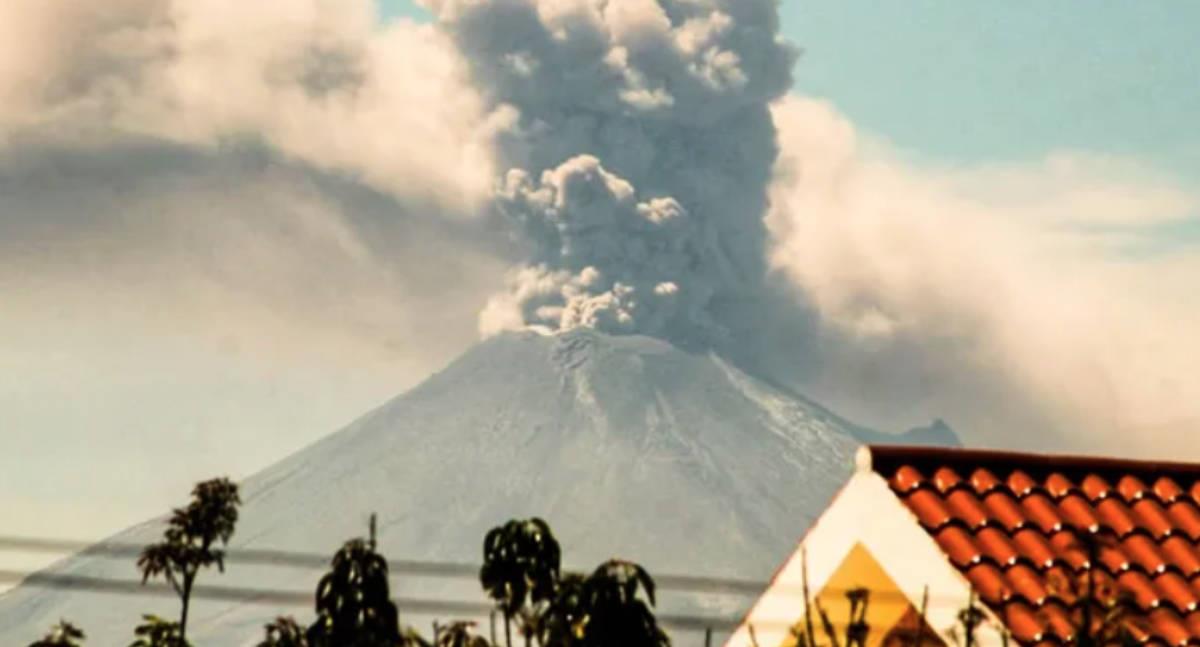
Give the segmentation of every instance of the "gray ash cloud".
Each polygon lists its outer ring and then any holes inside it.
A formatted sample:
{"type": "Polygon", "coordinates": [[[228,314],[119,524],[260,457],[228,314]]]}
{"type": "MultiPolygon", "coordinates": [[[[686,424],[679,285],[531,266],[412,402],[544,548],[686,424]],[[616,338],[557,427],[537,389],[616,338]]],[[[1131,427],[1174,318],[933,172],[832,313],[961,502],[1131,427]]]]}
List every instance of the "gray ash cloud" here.
{"type": "Polygon", "coordinates": [[[509,289],[491,300],[480,321],[485,333],[528,324],[560,330],[584,326],[611,332],[651,334],[676,340],[703,340],[722,335],[729,309],[720,305],[759,291],[765,271],[767,191],[778,150],[769,104],[789,90],[796,51],[781,39],[775,0],[501,0],[486,2],[448,0],[428,3],[469,63],[472,79],[494,113],[505,117],[509,126],[498,135],[495,207],[518,227],[530,250],[527,260],[511,274],[509,289]]]}

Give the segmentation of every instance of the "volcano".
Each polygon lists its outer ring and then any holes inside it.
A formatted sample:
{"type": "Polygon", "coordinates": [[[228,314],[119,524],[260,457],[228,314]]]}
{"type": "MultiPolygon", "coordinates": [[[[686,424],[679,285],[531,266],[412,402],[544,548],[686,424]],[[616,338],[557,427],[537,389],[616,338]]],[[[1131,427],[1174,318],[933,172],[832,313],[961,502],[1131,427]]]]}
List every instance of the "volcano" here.
{"type": "MultiPolygon", "coordinates": [[[[800,395],[754,377],[713,354],[685,352],[653,338],[575,331],[556,335],[511,332],[480,343],[441,372],[337,432],[244,481],[244,506],[231,549],[299,551],[329,555],[347,538],[364,534],[369,514],[377,513],[380,548],[391,559],[478,563],[484,532],[509,518],[539,516],[549,520],[563,546],[565,566],[587,568],[616,554],[640,562],[654,572],[765,580],[851,472],[855,447],[865,442],[956,444],[954,433],[942,425],[892,436],[853,425],[800,395]]],[[[26,644],[62,617],[86,629],[92,645],[127,644],[136,621],[144,612],[175,613],[171,598],[120,596],[24,585],[0,597],[0,645],[26,644]]],[[[308,620],[312,610],[241,602],[202,601],[195,609],[189,633],[198,645],[244,645],[261,636],[261,625],[282,612],[308,620]]],[[[321,571],[233,561],[224,575],[202,574],[200,584],[311,591],[321,571]]],[[[132,559],[84,552],[48,568],[50,574],[129,580],[137,576],[132,559]]],[[[398,582],[396,595],[485,601],[470,579],[459,582],[405,580],[398,582]]],[[[121,532],[107,542],[140,545],[153,540],[162,532],[160,519],[121,532]]],[[[715,610],[706,600],[681,596],[661,602],[665,610],[715,610]]],[[[748,599],[718,609],[726,616],[753,601],[748,599]]]]}

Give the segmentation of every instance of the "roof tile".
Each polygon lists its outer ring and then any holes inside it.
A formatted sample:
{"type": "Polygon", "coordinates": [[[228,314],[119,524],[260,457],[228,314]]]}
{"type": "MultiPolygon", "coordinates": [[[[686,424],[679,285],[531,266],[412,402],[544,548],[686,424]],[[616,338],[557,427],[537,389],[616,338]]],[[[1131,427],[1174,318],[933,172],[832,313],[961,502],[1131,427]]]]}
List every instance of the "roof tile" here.
{"type": "Polygon", "coordinates": [[[1161,574],[1154,578],[1153,582],[1156,589],[1165,599],[1169,601],[1179,610],[1185,613],[1195,611],[1200,607],[1200,601],[1189,585],[1188,581],[1177,573],[1169,571],[1161,574]]]}
{"type": "Polygon", "coordinates": [[[1033,608],[1022,602],[1014,602],[1004,605],[1002,611],[1002,616],[1007,627],[1018,640],[1024,643],[1033,643],[1043,641],[1047,636],[1047,627],[1033,608]]]}
{"type": "Polygon", "coordinates": [[[993,519],[998,521],[1011,532],[1025,527],[1030,523],[1020,505],[1010,493],[1002,491],[993,491],[983,497],[983,502],[993,519]]]}
{"type": "Polygon", "coordinates": [[[1139,527],[1149,532],[1158,540],[1175,533],[1173,526],[1162,503],[1154,499],[1146,498],[1133,504],[1131,510],[1139,527]]]}
{"type": "Polygon", "coordinates": [[[985,555],[989,557],[999,564],[1009,566],[1017,563],[1021,556],[1013,542],[1008,535],[994,528],[988,527],[979,530],[975,535],[976,544],[983,550],[985,555]]]}
{"type": "Polygon", "coordinates": [[[1077,486],[1064,475],[1060,473],[1053,473],[1045,480],[1044,487],[1051,496],[1056,499],[1061,499],[1071,493],[1082,491],[1077,486]]]}
{"type": "Polygon", "coordinates": [[[1149,489],[1138,477],[1131,475],[1124,475],[1118,482],[1117,488],[1126,501],[1132,502],[1141,499],[1147,494],[1149,489]]]}
{"type": "Polygon", "coordinates": [[[1028,559],[1036,566],[1044,569],[1053,566],[1056,556],[1055,550],[1044,535],[1034,529],[1021,529],[1012,534],[1013,541],[1017,546],[1021,554],[1028,559]]]}
{"type": "Polygon", "coordinates": [[[1181,497],[1167,508],[1167,514],[1177,528],[1193,540],[1200,540],[1200,512],[1194,503],[1181,497]]]}
{"type": "Polygon", "coordinates": [[[1072,619],[1070,611],[1063,605],[1057,602],[1050,602],[1039,607],[1039,613],[1050,633],[1064,641],[1072,639],[1076,632],[1076,622],[1072,619]]]}
{"type": "Polygon", "coordinates": [[[938,532],[935,538],[937,542],[954,563],[960,567],[964,567],[978,563],[983,555],[982,550],[978,547],[969,533],[957,525],[948,525],[938,532]]]}
{"type": "Polygon", "coordinates": [[[1005,578],[1012,590],[1036,605],[1042,605],[1051,596],[1041,573],[1033,568],[1022,564],[1017,564],[1005,571],[1005,578]]]}
{"type": "Polygon", "coordinates": [[[1012,472],[1008,479],[1008,486],[1014,494],[1020,497],[1024,497],[1040,487],[1037,481],[1023,471],[1017,469],[1012,472]]]}
{"type": "Polygon", "coordinates": [[[914,468],[907,466],[899,468],[892,479],[891,485],[896,491],[903,492],[908,492],[917,487],[924,482],[924,476],[914,468]]]}
{"type": "Polygon", "coordinates": [[[1080,570],[1088,567],[1088,557],[1087,552],[1077,536],[1071,531],[1063,529],[1056,532],[1049,539],[1051,546],[1055,548],[1058,558],[1075,570],[1080,570]]]}
{"type": "Polygon", "coordinates": [[[872,463],[977,591],[981,601],[997,613],[1011,633],[1021,644],[1061,644],[1072,641],[1086,616],[1098,627],[1113,604],[1129,605],[1120,622],[1138,642],[1172,645],[1200,644],[1200,467],[1110,460],[905,448],[872,448],[872,463]],[[1085,603],[1090,589],[1093,602],[1085,603]]]}
{"type": "Polygon", "coordinates": [[[1154,486],[1154,491],[1157,498],[1164,503],[1168,504],[1173,502],[1179,497],[1184,495],[1183,491],[1175,481],[1168,477],[1164,476],[1156,480],[1154,486]]]}
{"type": "Polygon", "coordinates": [[[1102,521],[1102,525],[1113,532],[1118,536],[1123,537],[1141,528],[1129,507],[1122,501],[1114,497],[1101,500],[1095,504],[1095,510],[1098,516],[1102,521]]]}
{"type": "Polygon", "coordinates": [[[922,524],[931,529],[939,528],[949,522],[953,517],[944,499],[932,490],[923,488],[914,490],[907,499],[910,508],[916,513],[922,524]]]}
{"type": "Polygon", "coordinates": [[[1064,519],[1077,529],[1095,532],[1099,530],[1101,524],[1095,511],[1085,497],[1077,493],[1064,495],[1058,503],[1058,508],[1064,519]]]}
{"type": "Polygon", "coordinates": [[[955,471],[949,468],[943,468],[935,472],[933,478],[933,482],[935,486],[940,492],[945,493],[962,484],[963,480],[955,471]]]}
{"type": "Polygon", "coordinates": [[[1007,601],[1013,594],[1013,590],[1002,571],[996,566],[990,563],[982,562],[969,567],[965,572],[967,577],[975,588],[981,599],[989,604],[996,605],[1007,601]]]}
{"type": "Polygon", "coordinates": [[[1200,575],[1200,554],[1195,545],[1179,536],[1172,535],[1164,538],[1160,545],[1163,553],[1171,564],[1177,568],[1186,577],[1190,578],[1200,575]]]}
{"type": "Polygon", "coordinates": [[[1132,570],[1122,573],[1116,580],[1124,592],[1132,596],[1133,601],[1142,609],[1152,609],[1160,607],[1163,601],[1151,580],[1142,572],[1132,570]]]}
{"type": "Polygon", "coordinates": [[[1159,545],[1146,535],[1142,534],[1134,534],[1121,541],[1119,551],[1150,573],[1162,573],[1168,568],[1168,561],[1159,549],[1159,545]]]}
{"type": "Polygon", "coordinates": [[[1172,610],[1162,608],[1149,612],[1149,622],[1155,637],[1160,639],[1171,645],[1186,645],[1192,637],[1183,619],[1179,614],[1172,610]]]}
{"type": "Polygon", "coordinates": [[[1094,474],[1090,474],[1081,482],[1081,487],[1090,500],[1094,502],[1108,498],[1113,492],[1111,485],[1104,479],[1094,474]]]}
{"type": "Polygon", "coordinates": [[[989,493],[999,488],[1003,488],[1004,484],[990,471],[980,467],[971,473],[971,484],[974,489],[982,495],[989,493]]]}
{"type": "Polygon", "coordinates": [[[974,492],[966,490],[957,490],[946,496],[946,501],[955,518],[962,521],[971,528],[979,528],[993,522],[992,517],[974,492]]]}
{"type": "Polygon", "coordinates": [[[1037,524],[1047,533],[1056,532],[1064,527],[1063,518],[1051,500],[1043,494],[1034,492],[1022,499],[1021,504],[1031,521],[1037,524]]]}
{"type": "Polygon", "coordinates": [[[1200,611],[1196,612],[1191,612],[1184,617],[1184,622],[1191,636],[1200,636],[1200,611]]]}

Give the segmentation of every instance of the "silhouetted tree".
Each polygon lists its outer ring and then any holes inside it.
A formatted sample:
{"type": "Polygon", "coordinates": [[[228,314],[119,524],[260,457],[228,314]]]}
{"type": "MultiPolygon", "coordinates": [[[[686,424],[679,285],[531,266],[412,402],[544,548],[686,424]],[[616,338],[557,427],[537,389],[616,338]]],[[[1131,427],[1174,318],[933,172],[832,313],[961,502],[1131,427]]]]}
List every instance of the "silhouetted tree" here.
{"type": "Polygon", "coordinates": [[[960,610],[958,616],[959,626],[962,630],[962,647],[976,647],[978,643],[979,628],[988,618],[981,607],[976,602],[976,595],[973,590],[965,608],[960,610]]]}
{"type": "Polygon", "coordinates": [[[866,620],[870,598],[869,591],[864,588],[856,588],[844,592],[850,608],[844,626],[844,632],[840,637],[833,621],[819,599],[805,600],[806,620],[790,628],[790,633],[797,647],[864,647],[870,632],[870,627],[866,620]],[[816,609],[816,614],[820,620],[825,642],[821,642],[820,638],[812,631],[811,609],[816,609]]]}
{"type": "Polygon", "coordinates": [[[579,644],[589,647],[608,647],[612,645],[627,647],[669,647],[671,641],[658,625],[651,608],[655,605],[655,583],[647,571],[636,563],[620,560],[610,560],[597,568],[584,584],[584,598],[587,614],[582,627],[583,640],[579,644]]]}
{"type": "Polygon", "coordinates": [[[1098,533],[1086,527],[1072,527],[1073,539],[1070,546],[1085,552],[1090,567],[1079,574],[1063,575],[1054,571],[1048,579],[1048,590],[1067,601],[1078,610],[1078,615],[1073,617],[1075,634],[1073,642],[1076,647],[1129,647],[1141,644],[1130,628],[1137,627],[1144,633],[1149,632],[1144,615],[1128,613],[1137,606],[1131,594],[1119,590],[1108,575],[1099,576],[1101,571],[1094,566],[1100,563],[1101,549],[1119,546],[1117,538],[1111,535],[1098,533]]]}
{"type": "Polygon", "coordinates": [[[144,615],[142,624],[135,629],[135,641],[128,647],[190,647],[183,635],[181,627],[178,623],[164,619],[154,615],[144,615]]]}
{"type": "Polygon", "coordinates": [[[956,625],[949,630],[948,634],[959,647],[977,647],[981,642],[978,637],[980,629],[991,629],[999,640],[1002,647],[1007,647],[1012,641],[1011,634],[1003,620],[996,618],[990,618],[985,608],[979,605],[976,591],[972,588],[969,593],[967,606],[958,612],[956,625]]]}
{"type": "Polygon", "coordinates": [[[583,644],[584,635],[589,616],[587,600],[586,578],[574,573],[562,575],[556,587],[555,594],[542,615],[538,627],[538,642],[545,647],[573,647],[583,644]]]}
{"type": "Polygon", "coordinates": [[[31,644],[30,647],[79,647],[86,638],[85,633],[81,630],[69,622],[62,620],[57,624],[41,639],[31,644]]]}
{"type": "Polygon", "coordinates": [[[394,647],[402,641],[398,620],[397,608],[390,599],[387,561],[375,551],[374,542],[355,539],[346,543],[333,558],[330,572],[321,579],[316,591],[316,605],[317,619],[306,632],[310,647],[394,647]]]}
{"type": "Polygon", "coordinates": [[[402,647],[434,647],[428,642],[417,631],[410,627],[405,627],[401,632],[401,643],[402,647]]]}
{"type": "Polygon", "coordinates": [[[470,622],[459,621],[451,623],[439,631],[435,647],[492,647],[486,639],[474,633],[475,622],[470,622]]]}
{"type": "Polygon", "coordinates": [[[513,520],[502,526],[492,529],[485,537],[483,549],[484,562],[480,572],[480,583],[490,598],[494,600],[505,619],[506,646],[511,647],[511,622],[514,617],[523,616],[522,629],[527,646],[531,644],[541,607],[549,603],[553,596],[560,569],[561,553],[559,545],[546,522],[538,518],[526,520],[513,520]]]}
{"type": "Polygon", "coordinates": [[[238,486],[225,477],[196,484],[192,492],[192,500],[186,507],[174,509],[161,541],[148,546],[143,550],[137,564],[143,576],[143,584],[152,577],[163,576],[180,598],[181,610],[178,624],[179,640],[185,643],[190,600],[194,584],[199,571],[215,564],[223,573],[224,565],[224,551],[216,547],[226,545],[234,533],[240,502],[238,486]]]}
{"type": "Polygon", "coordinates": [[[305,631],[292,617],[280,616],[270,623],[264,626],[265,635],[263,640],[256,647],[308,647],[305,631]]]}

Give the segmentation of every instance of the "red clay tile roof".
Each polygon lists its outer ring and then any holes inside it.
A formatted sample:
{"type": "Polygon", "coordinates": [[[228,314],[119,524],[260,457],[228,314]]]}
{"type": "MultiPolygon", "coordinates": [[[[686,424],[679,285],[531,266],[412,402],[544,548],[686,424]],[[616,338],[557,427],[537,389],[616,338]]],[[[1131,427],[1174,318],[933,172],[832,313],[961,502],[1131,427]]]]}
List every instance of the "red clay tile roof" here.
{"type": "Polygon", "coordinates": [[[1084,609],[1089,607],[1095,633],[1108,606],[1119,605],[1126,610],[1119,623],[1140,642],[1178,645],[1200,643],[1200,465],[1124,461],[1090,458],[922,448],[871,447],[871,464],[977,590],[980,599],[1004,620],[1013,636],[1022,643],[1070,642],[1084,622],[1084,609]],[[1088,596],[1088,579],[1094,593],[1088,596]]]}

